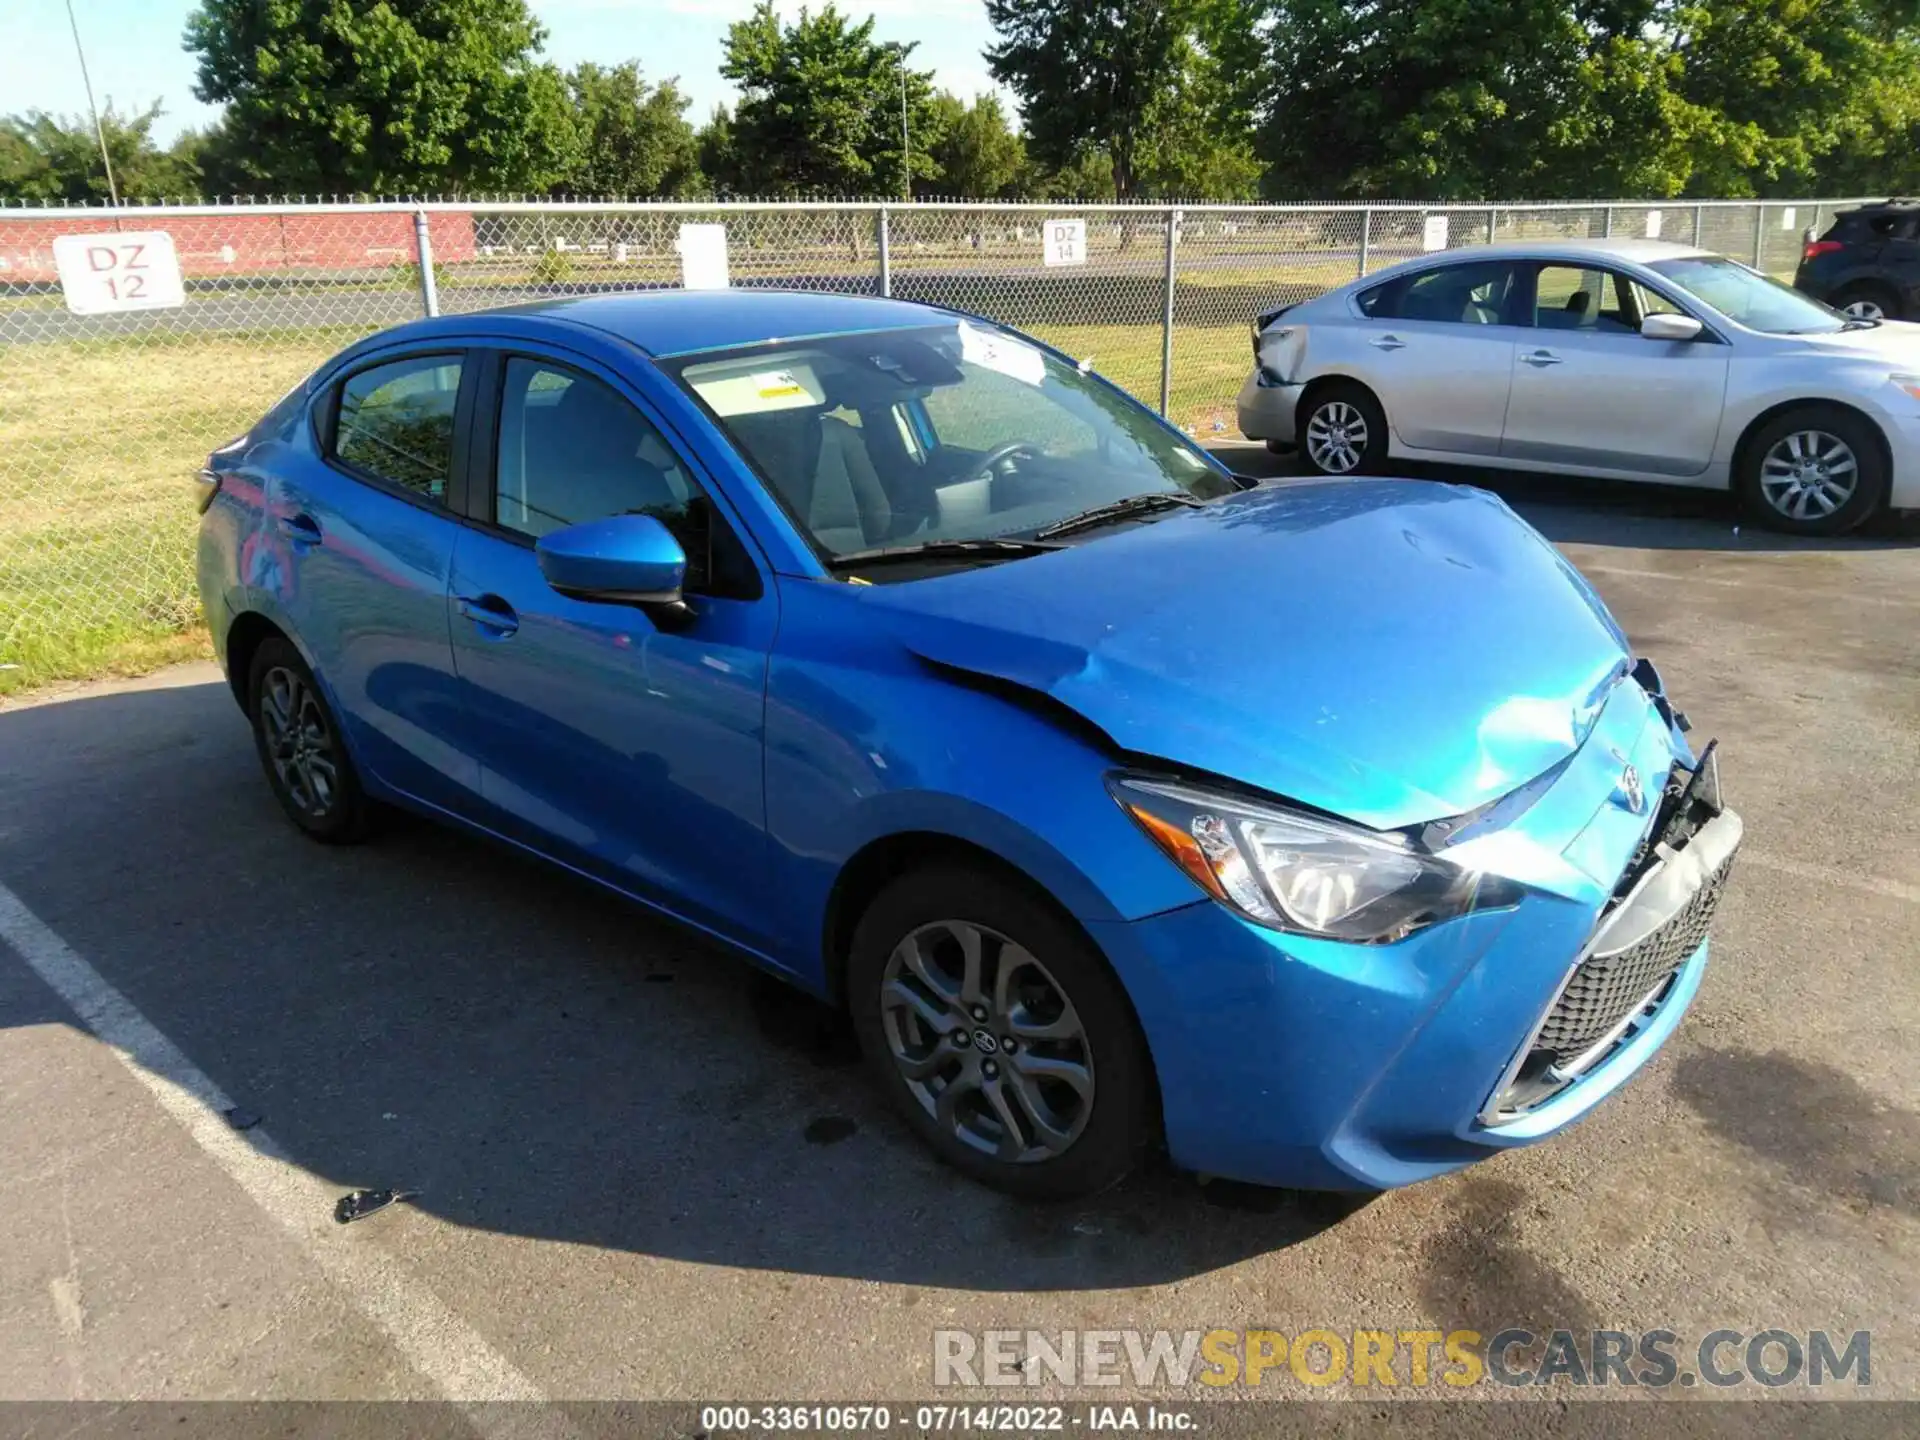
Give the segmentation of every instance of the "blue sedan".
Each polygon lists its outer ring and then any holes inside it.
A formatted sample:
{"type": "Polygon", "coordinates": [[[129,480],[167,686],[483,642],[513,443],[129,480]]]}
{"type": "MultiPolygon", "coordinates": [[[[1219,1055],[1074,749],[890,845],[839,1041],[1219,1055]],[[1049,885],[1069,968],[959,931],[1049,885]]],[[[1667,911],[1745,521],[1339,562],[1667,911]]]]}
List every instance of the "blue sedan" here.
{"type": "Polygon", "coordinates": [[[1657,677],[1566,561],[1497,499],[1468,488],[1392,480],[1253,484],[1072,358],[985,321],[911,303],[819,295],[716,292],[591,297],[414,323],[350,346],[206,464],[197,574],[210,629],[277,799],[293,823],[321,842],[360,839],[386,807],[405,807],[519,848],[712,935],[801,988],[847,1009],[877,1079],[924,1142],[964,1173],[1022,1195],[1082,1195],[1115,1182],[1156,1145],[1189,1170],[1276,1185],[1370,1191],[1426,1178],[1563,1128],[1617,1088],[1666,1040],[1700,984],[1710,922],[1742,830],[1657,677]]]}

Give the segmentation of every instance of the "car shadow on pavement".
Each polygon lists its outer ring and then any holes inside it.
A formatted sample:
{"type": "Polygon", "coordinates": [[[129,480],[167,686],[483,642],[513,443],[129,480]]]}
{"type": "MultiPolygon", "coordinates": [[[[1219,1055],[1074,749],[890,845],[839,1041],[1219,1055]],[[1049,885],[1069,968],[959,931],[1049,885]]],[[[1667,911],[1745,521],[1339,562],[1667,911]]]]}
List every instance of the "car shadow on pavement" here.
{"type": "MultiPolygon", "coordinates": [[[[832,1015],[684,930],[542,864],[424,822],[401,819],[370,845],[335,849],[304,840],[282,818],[258,772],[247,729],[224,683],[212,680],[0,710],[0,879],[225,1091],[297,1164],[336,1187],[413,1190],[415,1206],[464,1227],[711,1264],[990,1291],[1129,1287],[1181,1279],[1303,1241],[1350,1213],[1357,1201],[1200,1182],[1155,1168],[1109,1194],[1072,1206],[1016,1203],[961,1179],[928,1157],[885,1106],[832,1015]]],[[[0,987],[0,1028],[45,1021],[51,997],[0,987]]]]}
{"type": "MultiPolygon", "coordinates": [[[[1664,550],[1766,553],[1842,550],[1911,549],[1920,539],[1920,513],[1880,516],[1851,535],[1823,538],[1793,537],[1768,530],[1747,519],[1729,492],[1655,484],[1397,461],[1392,466],[1397,477],[1473,486],[1497,494],[1547,538],[1558,543],[1664,550]]],[[[1210,446],[1221,461],[1239,473],[1260,479],[1303,476],[1297,454],[1272,454],[1262,445],[1241,441],[1210,446]]]]}

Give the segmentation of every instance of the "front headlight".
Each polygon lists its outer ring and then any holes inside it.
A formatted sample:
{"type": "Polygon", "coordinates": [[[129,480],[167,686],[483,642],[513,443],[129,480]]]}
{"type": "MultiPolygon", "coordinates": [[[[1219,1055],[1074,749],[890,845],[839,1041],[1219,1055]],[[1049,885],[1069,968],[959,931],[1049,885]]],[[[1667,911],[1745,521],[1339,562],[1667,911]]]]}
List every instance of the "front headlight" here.
{"type": "Polygon", "coordinates": [[[1362,943],[1392,942],[1435,923],[1475,910],[1513,904],[1520,898],[1517,885],[1418,850],[1402,835],[1374,832],[1263,803],[1167,781],[1117,774],[1108,783],[1115,798],[1168,857],[1210,894],[1259,924],[1282,930],[1362,943]]]}

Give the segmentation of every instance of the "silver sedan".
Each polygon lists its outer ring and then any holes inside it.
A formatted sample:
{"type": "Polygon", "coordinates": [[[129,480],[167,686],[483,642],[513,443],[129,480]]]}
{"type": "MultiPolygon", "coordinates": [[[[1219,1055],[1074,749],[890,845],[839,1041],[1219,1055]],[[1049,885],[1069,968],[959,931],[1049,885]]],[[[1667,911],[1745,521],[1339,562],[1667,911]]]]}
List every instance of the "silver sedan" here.
{"type": "Polygon", "coordinates": [[[1639,239],[1484,246],[1446,251],[1376,272],[1312,300],[1261,315],[1254,332],[1255,367],[1237,399],[1241,431],[1278,447],[1296,443],[1310,468],[1333,475],[1379,473],[1390,457],[1733,489],[1756,518],[1781,530],[1820,535],[1849,531],[1882,508],[1920,508],[1920,325],[1848,318],[1730,259],[1685,246],[1639,239]]]}

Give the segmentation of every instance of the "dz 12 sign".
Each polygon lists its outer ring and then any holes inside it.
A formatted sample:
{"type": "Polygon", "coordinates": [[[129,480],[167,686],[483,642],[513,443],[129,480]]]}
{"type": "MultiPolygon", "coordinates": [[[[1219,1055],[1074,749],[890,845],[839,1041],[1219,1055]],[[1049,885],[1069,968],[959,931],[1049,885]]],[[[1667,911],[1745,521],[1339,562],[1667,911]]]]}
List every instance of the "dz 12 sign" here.
{"type": "Polygon", "coordinates": [[[56,237],[51,245],[67,308],[74,314],[87,315],[172,308],[184,305],[184,288],[172,236],[166,232],[107,232],[56,237]]]}

